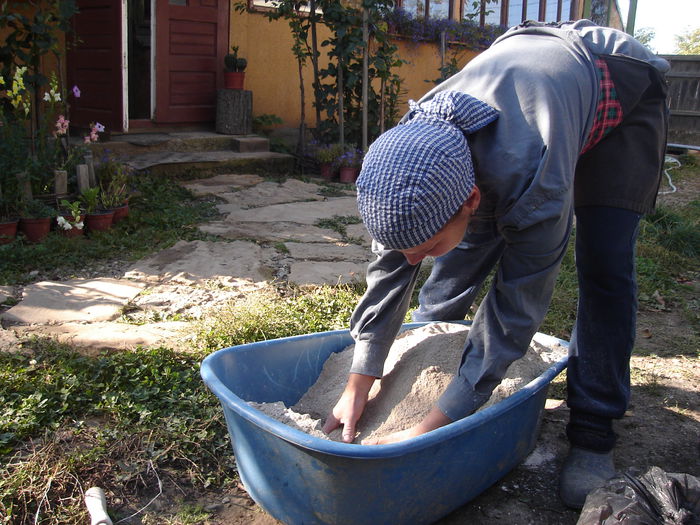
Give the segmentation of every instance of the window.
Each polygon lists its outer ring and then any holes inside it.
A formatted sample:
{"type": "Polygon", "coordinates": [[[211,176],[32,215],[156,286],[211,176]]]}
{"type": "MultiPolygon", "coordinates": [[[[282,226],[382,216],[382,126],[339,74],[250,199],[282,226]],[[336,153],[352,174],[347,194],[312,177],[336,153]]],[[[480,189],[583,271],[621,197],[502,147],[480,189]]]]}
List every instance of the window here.
{"type": "Polygon", "coordinates": [[[546,22],[558,22],[576,18],[577,0],[464,0],[462,4],[463,17],[468,18],[480,24],[501,24],[512,27],[526,20],[538,20],[546,22]]]}
{"type": "Polygon", "coordinates": [[[452,0],[403,0],[397,5],[409,13],[416,17],[435,18],[452,18],[452,0]]]}

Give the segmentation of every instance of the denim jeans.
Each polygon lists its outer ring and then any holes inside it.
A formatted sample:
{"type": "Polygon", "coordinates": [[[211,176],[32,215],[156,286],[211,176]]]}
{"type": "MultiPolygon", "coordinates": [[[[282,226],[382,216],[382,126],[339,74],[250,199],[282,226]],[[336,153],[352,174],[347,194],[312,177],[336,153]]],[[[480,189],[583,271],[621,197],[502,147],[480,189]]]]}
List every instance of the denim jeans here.
{"type": "Polygon", "coordinates": [[[635,264],[635,247],[641,215],[625,209],[591,206],[576,209],[576,261],[579,284],[579,296],[577,317],[570,348],[570,356],[567,373],[568,405],[571,411],[566,434],[573,445],[605,453],[614,447],[615,435],[612,429],[612,420],[621,418],[627,408],[630,395],[630,377],[629,360],[634,345],[637,307],[637,290],[635,264]]]}

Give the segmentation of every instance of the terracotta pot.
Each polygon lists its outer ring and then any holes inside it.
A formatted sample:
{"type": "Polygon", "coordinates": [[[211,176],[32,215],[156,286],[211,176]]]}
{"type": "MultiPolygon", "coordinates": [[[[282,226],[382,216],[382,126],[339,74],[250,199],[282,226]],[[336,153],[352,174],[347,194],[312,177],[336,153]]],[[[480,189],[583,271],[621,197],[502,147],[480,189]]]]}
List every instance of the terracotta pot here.
{"type": "Polygon", "coordinates": [[[319,167],[320,169],[320,173],[323,179],[331,181],[335,176],[333,165],[332,163],[320,163],[319,167]]]}
{"type": "Polygon", "coordinates": [[[114,210],[108,210],[85,215],[85,227],[89,232],[100,231],[105,231],[111,228],[114,215],[114,210]]]}
{"type": "Polygon", "coordinates": [[[245,76],[245,72],[224,72],[224,85],[226,89],[243,90],[245,76]]]}
{"type": "Polygon", "coordinates": [[[3,220],[0,224],[0,245],[10,243],[15,239],[18,227],[19,220],[3,220]]]}
{"type": "Polygon", "coordinates": [[[34,243],[40,243],[48,234],[50,232],[52,219],[48,217],[45,218],[32,219],[28,218],[21,218],[19,222],[19,231],[23,233],[29,242],[34,243]]]}
{"type": "Polygon", "coordinates": [[[121,222],[119,221],[126,219],[129,214],[129,207],[128,203],[124,203],[123,205],[114,209],[113,223],[121,222]]]}
{"type": "Polygon", "coordinates": [[[354,183],[356,180],[359,173],[359,168],[353,167],[341,167],[339,176],[340,182],[347,183],[354,183]]]}

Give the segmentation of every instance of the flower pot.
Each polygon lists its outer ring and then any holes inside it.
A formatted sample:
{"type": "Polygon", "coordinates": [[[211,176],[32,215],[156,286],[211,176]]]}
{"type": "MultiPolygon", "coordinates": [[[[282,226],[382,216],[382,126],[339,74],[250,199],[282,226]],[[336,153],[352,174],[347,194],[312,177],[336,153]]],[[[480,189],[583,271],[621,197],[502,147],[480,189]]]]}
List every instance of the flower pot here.
{"type": "Polygon", "coordinates": [[[19,231],[24,234],[28,241],[32,243],[39,243],[49,234],[51,226],[51,217],[46,217],[44,218],[39,218],[35,219],[29,218],[21,218],[19,222],[19,231]]]}
{"type": "Polygon", "coordinates": [[[104,211],[92,213],[85,216],[85,226],[89,232],[100,231],[105,231],[111,228],[114,215],[114,210],[106,210],[104,211]]]}
{"type": "Polygon", "coordinates": [[[113,224],[117,223],[127,218],[129,214],[129,207],[128,202],[114,209],[113,224]]]}
{"type": "Polygon", "coordinates": [[[4,220],[0,221],[0,245],[10,243],[15,239],[17,231],[19,219],[14,220],[4,220]]]}
{"type": "Polygon", "coordinates": [[[320,172],[322,178],[329,181],[333,179],[335,175],[332,163],[328,162],[324,162],[319,164],[320,172]]]}
{"type": "Polygon", "coordinates": [[[230,72],[226,71],[228,72],[224,72],[224,85],[226,89],[243,90],[244,84],[245,72],[230,72]]]}
{"type": "Polygon", "coordinates": [[[354,183],[358,176],[359,172],[359,168],[353,167],[341,167],[339,176],[340,182],[347,183],[354,183]]]}

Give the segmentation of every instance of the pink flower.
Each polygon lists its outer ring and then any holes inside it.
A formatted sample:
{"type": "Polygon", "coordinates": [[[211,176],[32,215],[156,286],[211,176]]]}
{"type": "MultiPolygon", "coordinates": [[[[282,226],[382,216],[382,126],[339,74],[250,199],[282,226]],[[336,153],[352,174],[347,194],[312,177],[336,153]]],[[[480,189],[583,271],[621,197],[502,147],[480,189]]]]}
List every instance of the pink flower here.
{"type": "Polygon", "coordinates": [[[74,85],[72,89],[73,94],[76,98],[80,98],[81,94],[80,90],[77,85],[74,85]]]}
{"type": "Polygon", "coordinates": [[[69,120],[65,119],[64,115],[60,115],[57,120],[55,125],[56,129],[54,132],[54,136],[67,134],[68,129],[69,125],[69,120]]]}
{"type": "Polygon", "coordinates": [[[89,135],[84,137],[84,143],[87,144],[91,143],[91,137],[89,135]]]}

